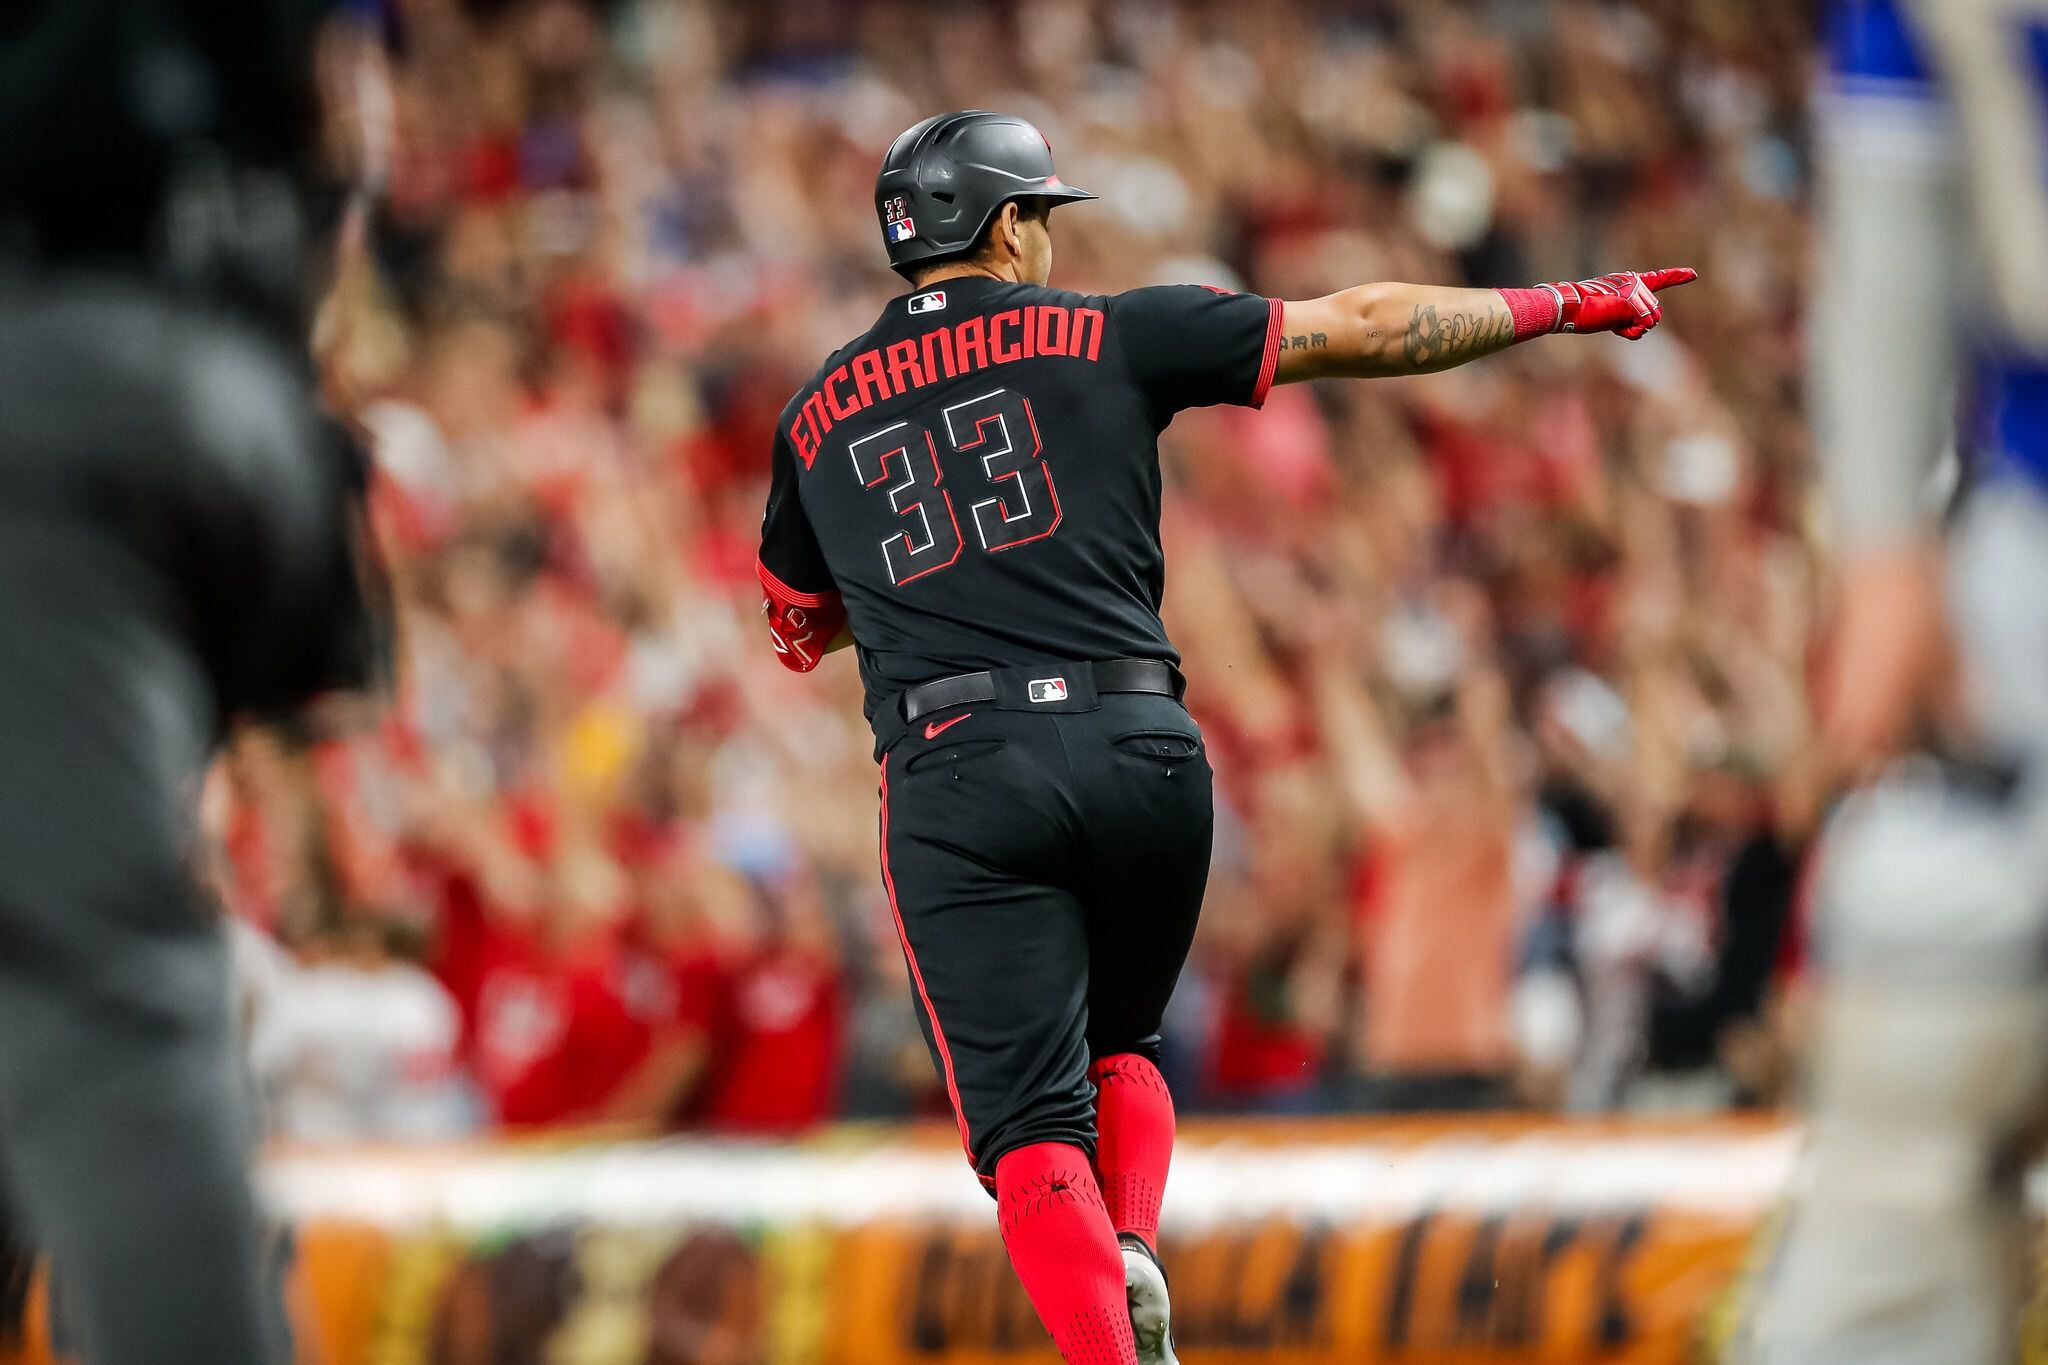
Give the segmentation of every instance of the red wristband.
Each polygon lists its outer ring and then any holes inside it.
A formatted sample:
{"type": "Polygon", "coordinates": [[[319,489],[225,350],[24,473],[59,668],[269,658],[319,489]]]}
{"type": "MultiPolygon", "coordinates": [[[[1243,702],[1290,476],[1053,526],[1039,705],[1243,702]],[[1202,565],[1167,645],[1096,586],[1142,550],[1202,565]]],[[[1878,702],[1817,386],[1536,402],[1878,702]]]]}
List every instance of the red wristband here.
{"type": "Polygon", "coordinates": [[[1558,290],[1547,285],[1531,288],[1502,288],[1496,290],[1509,306],[1514,324],[1513,342],[1519,342],[1535,336],[1546,335],[1556,330],[1561,315],[1562,301],[1558,290]]]}

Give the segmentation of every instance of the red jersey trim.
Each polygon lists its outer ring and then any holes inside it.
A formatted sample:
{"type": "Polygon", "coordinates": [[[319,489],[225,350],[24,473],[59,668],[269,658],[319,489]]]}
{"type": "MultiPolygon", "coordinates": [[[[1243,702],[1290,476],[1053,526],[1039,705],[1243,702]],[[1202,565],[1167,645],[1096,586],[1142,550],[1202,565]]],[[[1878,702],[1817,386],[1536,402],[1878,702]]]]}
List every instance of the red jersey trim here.
{"type": "Polygon", "coordinates": [[[793,589],[782,581],[757,558],[757,576],[768,596],[780,605],[813,608],[825,606],[837,601],[841,595],[835,590],[822,593],[806,593],[793,589]]]}
{"type": "Polygon", "coordinates": [[[941,1024],[934,1009],[901,913],[889,860],[889,806],[887,760],[886,755],[880,766],[880,859],[885,888],[896,930],[917,995],[931,1027],[950,1103],[954,1113],[962,1146],[972,1165],[974,1154],[956,1080],[954,1064],[941,1024]]]}
{"type": "Polygon", "coordinates": [[[1276,373],[1283,319],[1283,301],[1277,298],[1267,299],[1269,306],[1269,318],[1260,370],[1247,405],[1254,409],[1261,408],[1272,386],[1276,373]]]}

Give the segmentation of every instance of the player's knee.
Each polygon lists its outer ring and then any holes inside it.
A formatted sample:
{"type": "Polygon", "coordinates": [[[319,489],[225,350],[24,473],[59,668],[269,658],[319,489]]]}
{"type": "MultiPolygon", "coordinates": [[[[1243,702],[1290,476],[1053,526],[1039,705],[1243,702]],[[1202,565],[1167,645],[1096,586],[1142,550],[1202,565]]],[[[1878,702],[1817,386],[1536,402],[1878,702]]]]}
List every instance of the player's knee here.
{"type": "Polygon", "coordinates": [[[1048,1103],[1032,1106],[972,1137],[970,1160],[984,1187],[992,1190],[997,1166],[1005,1156],[1019,1149],[1043,1143],[1054,1143],[1074,1146],[1094,1157],[1097,1137],[1091,1109],[1066,1103],[1048,1103]]]}
{"type": "Polygon", "coordinates": [[[1164,1095],[1169,1093],[1165,1079],[1158,1065],[1158,1046],[1155,1038],[1149,1051],[1123,1051],[1096,1057],[1089,1068],[1089,1079],[1097,1088],[1098,1093],[1113,1087],[1135,1087],[1164,1095]]]}
{"type": "Polygon", "coordinates": [[[1161,1060],[1162,1038],[1156,1031],[1142,1034],[1126,1031],[1114,1033],[1097,1033],[1092,1031],[1088,1040],[1091,1080],[1097,1069],[1119,1057],[1135,1057],[1156,1070],[1161,1060]]]}

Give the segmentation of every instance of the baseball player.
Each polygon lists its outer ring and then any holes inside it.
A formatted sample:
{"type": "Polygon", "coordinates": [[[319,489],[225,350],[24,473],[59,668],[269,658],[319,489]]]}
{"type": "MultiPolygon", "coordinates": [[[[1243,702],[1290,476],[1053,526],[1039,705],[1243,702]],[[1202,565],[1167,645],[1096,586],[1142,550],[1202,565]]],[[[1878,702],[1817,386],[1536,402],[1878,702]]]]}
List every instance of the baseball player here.
{"type": "Polygon", "coordinates": [[[893,142],[876,181],[875,206],[890,265],[910,283],[867,331],[828,358],[785,408],[778,424],[759,566],[775,648],[788,668],[807,672],[835,647],[855,646],[881,765],[881,865],[921,1022],[973,1168],[994,1197],[1009,1259],[1066,1362],[1173,1362],[1167,1294],[1155,1240],[1174,1132],[1173,1106],[1156,1064],[1160,1018],[1194,935],[1211,850],[1211,772],[1159,612],[1163,588],[1157,436],[1180,409],[1226,402],[1258,408],[1276,382],[1439,371],[1553,331],[1646,333],[1661,317],[1656,291],[1694,278],[1683,268],[1507,291],[1374,283],[1303,303],[1182,285],[1094,297],[1052,288],[1051,207],[1096,197],[1059,179],[1046,138],[1022,118],[971,110],[926,119],[893,142]]]}
{"type": "Polygon", "coordinates": [[[1810,1147],[1744,1359],[1778,1365],[1998,1365],[2020,1358],[2020,1307],[2032,1286],[2022,1178],[2048,1093],[2048,449],[2048,0],[1839,0],[1829,7],[1829,78],[1815,115],[1822,155],[1820,291],[1814,333],[1815,425],[1834,517],[1842,579],[1835,677],[1826,718],[1831,751],[1849,773],[1879,776],[1830,822],[1816,884],[1818,946],[1825,975],[1814,1041],[1810,1147]],[[1968,455],[1974,482],[1945,540],[1932,476],[1946,450],[1968,455]],[[1934,720],[1950,761],[1886,765],[1934,720]],[[1942,702],[1950,642],[1961,666],[1961,708],[1942,702]]]}
{"type": "Polygon", "coordinates": [[[248,1170],[251,1132],[233,1057],[228,946],[194,872],[199,776],[229,715],[289,711],[315,693],[369,679],[377,634],[358,556],[361,467],[351,443],[318,415],[305,342],[303,229],[295,178],[310,126],[315,3],[232,6],[152,0],[73,0],[15,10],[0,55],[0,520],[0,1181],[30,1240],[53,1259],[67,1334],[91,1365],[258,1365],[287,1358],[282,1307],[266,1257],[248,1170]]]}

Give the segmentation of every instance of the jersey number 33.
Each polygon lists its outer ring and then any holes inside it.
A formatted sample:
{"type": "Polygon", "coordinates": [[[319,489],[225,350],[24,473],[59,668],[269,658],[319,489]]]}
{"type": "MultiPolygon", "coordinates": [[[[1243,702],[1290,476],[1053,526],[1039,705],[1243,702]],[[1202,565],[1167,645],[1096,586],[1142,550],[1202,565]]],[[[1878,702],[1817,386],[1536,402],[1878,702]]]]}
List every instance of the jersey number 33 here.
{"type": "Polygon", "coordinates": [[[1053,534],[1062,519],[1060,505],[1030,402],[1022,395],[1001,387],[942,409],[937,430],[902,420],[853,441],[848,450],[861,485],[886,497],[892,513],[907,524],[884,539],[880,548],[893,583],[898,587],[955,565],[965,549],[966,538],[953,493],[959,491],[980,550],[991,553],[1012,549],[1053,534]],[[948,482],[948,469],[964,477],[948,482]]]}

